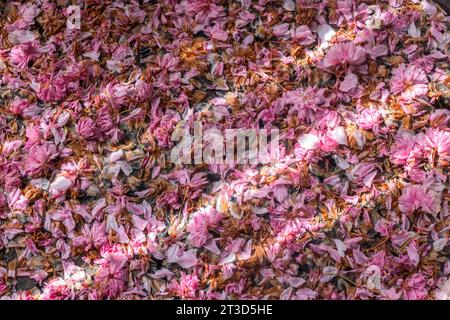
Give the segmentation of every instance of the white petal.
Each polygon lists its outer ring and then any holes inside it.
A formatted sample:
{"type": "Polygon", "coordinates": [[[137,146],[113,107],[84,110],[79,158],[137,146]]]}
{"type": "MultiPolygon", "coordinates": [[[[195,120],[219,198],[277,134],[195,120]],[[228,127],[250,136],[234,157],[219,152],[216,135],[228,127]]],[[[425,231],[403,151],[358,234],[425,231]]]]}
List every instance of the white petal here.
{"type": "Polygon", "coordinates": [[[315,149],[319,143],[320,142],[319,138],[315,135],[310,134],[306,134],[301,137],[299,142],[301,147],[308,150],[315,149]]]}
{"type": "Polygon", "coordinates": [[[347,136],[345,129],[341,126],[339,126],[330,132],[331,134],[331,138],[333,139],[340,144],[344,145],[348,145],[347,136]]]}
{"type": "Polygon", "coordinates": [[[323,24],[318,26],[317,30],[319,37],[322,41],[322,42],[326,42],[330,41],[335,34],[336,32],[331,26],[326,24],[323,24]]]}
{"type": "Polygon", "coordinates": [[[434,240],[433,247],[436,252],[443,250],[447,243],[448,239],[444,238],[442,238],[435,241],[434,240]]]}
{"type": "Polygon", "coordinates": [[[56,191],[64,191],[70,188],[72,184],[71,180],[63,176],[58,176],[50,186],[51,190],[56,191]]]}
{"type": "Polygon", "coordinates": [[[294,11],[295,9],[295,2],[292,0],[284,0],[283,7],[286,10],[290,11],[294,11]]]}
{"type": "Polygon", "coordinates": [[[8,40],[13,44],[20,44],[32,41],[36,38],[36,35],[32,32],[28,30],[15,30],[11,32],[10,32],[8,36],[8,40]]]}

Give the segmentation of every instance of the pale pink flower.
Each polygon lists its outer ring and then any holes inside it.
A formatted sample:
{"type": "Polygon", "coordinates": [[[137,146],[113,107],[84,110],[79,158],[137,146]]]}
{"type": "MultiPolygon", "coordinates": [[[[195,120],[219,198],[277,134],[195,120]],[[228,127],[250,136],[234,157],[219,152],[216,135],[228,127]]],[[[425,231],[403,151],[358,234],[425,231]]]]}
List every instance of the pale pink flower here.
{"type": "Polygon", "coordinates": [[[343,43],[337,44],[330,48],[323,60],[323,67],[328,68],[333,67],[341,65],[352,65],[357,66],[362,64],[366,61],[365,53],[364,49],[350,42],[351,43],[343,43]]]}
{"type": "Polygon", "coordinates": [[[196,274],[186,274],[182,271],[181,274],[180,279],[178,283],[174,278],[168,287],[168,290],[173,293],[182,298],[187,299],[192,299],[197,296],[196,292],[199,288],[200,282],[196,274]]]}
{"type": "Polygon", "coordinates": [[[3,174],[0,175],[0,179],[1,183],[4,183],[5,190],[9,192],[14,190],[20,186],[22,182],[22,176],[19,169],[18,165],[13,163],[9,163],[4,165],[0,165],[0,169],[3,174]]]}
{"type": "MultiPolygon", "coordinates": [[[[92,249],[92,247],[99,248],[105,245],[108,240],[108,236],[106,232],[106,220],[101,223],[95,221],[90,228],[85,224],[81,230],[81,234],[73,238],[71,245],[75,247],[83,247],[84,251],[88,251],[92,249]]],[[[89,216],[87,221],[91,221],[93,216],[89,216]]],[[[85,215],[88,214],[86,211],[85,215]]]]}
{"type": "Polygon", "coordinates": [[[52,279],[44,286],[43,291],[40,297],[43,300],[66,300],[73,296],[73,292],[67,282],[62,278],[56,278],[52,279]]]}
{"type": "Polygon", "coordinates": [[[358,87],[358,78],[354,73],[350,72],[348,73],[347,73],[344,79],[340,84],[339,89],[344,92],[349,92],[358,87]]]}
{"type": "Polygon", "coordinates": [[[194,213],[187,227],[189,234],[188,239],[193,246],[197,247],[201,247],[213,236],[208,232],[208,228],[217,226],[222,219],[222,215],[213,208],[211,206],[206,208],[201,208],[198,212],[194,213]]]}
{"type": "Polygon", "coordinates": [[[113,106],[117,108],[121,108],[129,103],[130,99],[130,95],[132,94],[133,88],[130,84],[127,84],[110,82],[106,86],[100,95],[110,102],[113,106]]]}
{"type": "Polygon", "coordinates": [[[430,161],[433,161],[432,156],[434,150],[441,160],[450,161],[450,131],[445,131],[437,129],[429,128],[423,136],[423,141],[422,145],[430,161]]]}
{"type": "Polygon", "coordinates": [[[214,1],[208,0],[190,0],[188,1],[183,1],[185,12],[187,15],[195,17],[195,20],[201,24],[206,23],[212,18],[216,18],[224,14],[224,8],[214,3],[214,1]]]}
{"type": "Polygon", "coordinates": [[[392,75],[390,82],[390,86],[392,94],[400,94],[401,98],[407,101],[411,100],[418,96],[425,95],[428,91],[428,81],[426,75],[424,71],[418,67],[414,65],[410,65],[400,64],[397,68],[393,70],[392,75]]]}
{"type": "Polygon", "coordinates": [[[313,122],[316,119],[318,112],[317,112],[320,108],[325,102],[324,89],[319,88],[315,87],[308,87],[304,89],[302,88],[290,91],[287,91],[283,93],[282,97],[275,102],[278,103],[282,106],[288,105],[292,106],[289,112],[292,113],[297,113],[298,118],[301,120],[305,120],[309,122],[313,122]]]}
{"type": "Polygon", "coordinates": [[[309,45],[315,42],[315,37],[308,27],[305,25],[304,25],[297,27],[293,32],[293,39],[297,41],[300,45],[309,45]]]}
{"type": "Polygon", "coordinates": [[[434,126],[442,129],[447,128],[450,126],[450,110],[444,109],[437,109],[431,114],[429,118],[429,122],[434,126]]]}
{"type": "Polygon", "coordinates": [[[226,41],[228,37],[228,33],[219,26],[219,24],[215,24],[214,27],[208,29],[207,31],[209,31],[211,35],[211,38],[217,40],[222,41],[226,41]]]}
{"type": "Polygon", "coordinates": [[[124,291],[126,287],[126,282],[128,278],[128,273],[126,267],[128,261],[128,257],[124,254],[119,252],[115,252],[113,253],[107,253],[105,259],[104,264],[101,265],[100,269],[95,276],[94,282],[100,291],[108,298],[113,298],[117,297],[120,293],[124,291]]]}
{"type": "Polygon", "coordinates": [[[45,102],[49,102],[60,101],[66,97],[66,92],[67,88],[65,80],[61,77],[55,77],[47,75],[43,75],[38,77],[39,83],[39,88],[37,94],[38,98],[45,102]]]}
{"type": "Polygon", "coordinates": [[[20,20],[21,20],[29,25],[31,25],[34,21],[34,20],[39,14],[41,10],[40,10],[39,6],[35,4],[31,4],[27,3],[20,6],[19,10],[19,14],[21,18],[20,20]]]}
{"type": "Polygon", "coordinates": [[[103,107],[97,112],[96,123],[99,129],[103,132],[107,132],[110,130],[114,127],[114,123],[112,118],[109,112],[107,107],[103,107]]]}
{"type": "Polygon", "coordinates": [[[96,125],[95,121],[88,117],[81,117],[76,125],[77,134],[78,133],[82,138],[86,139],[90,139],[95,138],[97,134],[96,125]]]}
{"type": "Polygon", "coordinates": [[[429,291],[427,287],[427,280],[422,273],[414,273],[411,277],[407,279],[403,289],[404,299],[409,300],[423,300],[427,298],[429,291]]]}
{"type": "Polygon", "coordinates": [[[39,55],[37,51],[37,47],[35,42],[28,42],[23,44],[15,46],[11,50],[9,54],[10,61],[16,68],[23,69],[27,67],[30,61],[39,55]]]}
{"type": "Polygon", "coordinates": [[[401,212],[410,214],[416,210],[420,209],[428,213],[435,213],[438,209],[436,204],[436,200],[434,196],[431,191],[427,192],[425,188],[421,186],[417,185],[410,185],[403,189],[402,194],[399,199],[399,202],[398,206],[401,212]]]}
{"type": "Polygon", "coordinates": [[[24,164],[24,169],[25,173],[29,176],[36,176],[44,172],[48,165],[50,161],[58,156],[57,150],[55,145],[49,144],[51,145],[45,144],[39,145],[34,147],[29,150],[28,156],[24,164]]]}
{"type": "Polygon", "coordinates": [[[320,144],[320,150],[326,152],[333,152],[338,146],[339,142],[335,140],[332,136],[328,135],[324,135],[321,137],[320,144]]]}
{"type": "Polygon", "coordinates": [[[174,209],[179,209],[181,206],[179,199],[178,193],[176,190],[172,190],[167,192],[162,196],[163,197],[158,198],[157,202],[158,206],[168,205],[174,209]]]}
{"type": "Polygon", "coordinates": [[[369,130],[373,129],[375,125],[376,126],[379,125],[382,121],[382,117],[380,112],[377,108],[371,107],[369,108],[365,108],[359,115],[357,119],[358,124],[362,129],[369,130]]]}
{"type": "Polygon", "coordinates": [[[391,161],[395,164],[402,165],[413,165],[417,163],[423,156],[423,150],[416,136],[410,133],[405,132],[398,135],[397,136],[393,147],[390,154],[391,161]]]}
{"type": "Polygon", "coordinates": [[[170,115],[166,115],[161,118],[154,121],[150,124],[149,131],[155,138],[159,146],[164,147],[169,147],[173,145],[173,143],[171,140],[171,135],[174,129],[177,122],[176,117],[170,115]]]}
{"type": "Polygon", "coordinates": [[[16,115],[20,115],[23,111],[24,110],[29,107],[30,104],[27,99],[22,99],[16,96],[12,102],[9,107],[10,112],[16,115]]]}
{"type": "Polygon", "coordinates": [[[124,68],[132,63],[134,59],[134,55],[132,49],[127,46],[123,45],[119,45],[113,53],[112,58],[106,61],[108,69],[115,72],[121,72],[124,68]]]}
{"type": "Polygon", "coordinates": [[[138,79],[135,84],[134,87],[138,97],[142,100],[148,99],[152,94],[153,93],[152,86],[146,82],[140,79],[138,79]]]}

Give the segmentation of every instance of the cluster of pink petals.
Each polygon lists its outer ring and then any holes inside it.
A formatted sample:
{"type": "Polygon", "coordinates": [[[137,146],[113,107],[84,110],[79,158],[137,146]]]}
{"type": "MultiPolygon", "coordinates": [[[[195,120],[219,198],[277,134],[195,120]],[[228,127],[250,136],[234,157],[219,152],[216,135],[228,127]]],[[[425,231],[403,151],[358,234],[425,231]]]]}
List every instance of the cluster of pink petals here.
{"type": "Polygon", "coordinates": [[[412,213],[416,210],[420,209],[424,212],[431,213],[435,213],[439,211],[436,204],[436,200],[432,192],[427,192],[423,186],[414,185],[406,186],[402,193],[402,194],[399,198],[399,211],[406,213],[412,213]]]}
{"type": "Polygon", "coordinates": [[[187,226],[187,231],[189,232],[188,239],[194,247],[201,247],[212,237],[210,233],[209,235],[208,229],[217,226],[220,222],[222,218],[221,214],[214,209],[210,207],[206,208],[202,208],[198,213],[193,213],[187,226]]]}
{"type": "Polygon", "coordinates": [[[347,43],[342,43],[334,45],[330,49],[326,54],[323,60],[323,65],[325,68],[329,68],[338,66],[343,65],[358,66],[362,64],[366,61],[366,55],[364,50],[362,47],[358,46],[351,42],[347,43]]]}
{"type": "Polygon", "coordinates": [[[283,0],[241,0],[77,1],[80,9],[80,28],[69,22],[71,1],[28,0],[0,2],[0,299],[438,299],[450,299],[450,212],[450,142],[448,16],[430,0],[333,1],[283,0]],[[279,148],[271,163],[243,164],[171,163],[170,156],[178,142],[172,138],[184,126],[192,132],[199,121],[205,129],[279,129],[279,148]]]}
{"type": "Polygon", "coordinates": [[[424,71],[419,67],[412,65],[407,66],[404,64],[402,64],[392,71],[392,77],[390,83],[391,92],[394,94],[399,94],[402,99],[410,101],[417,97],[424,95],[428,92],[428,80],[426,75],[424,71]]]}
{"type": "Polygon", "coordinates": [[[118,296],[122,292],[126,289],[126,282],[128,277],[128,273],[125,267],[128,261],[128,257],[121,253],[108,253],[104,260],[105,260],[101,266],[98,272],[95,276],[94,282],[98,286],[99,290],[109,298],[118,296]]]}

